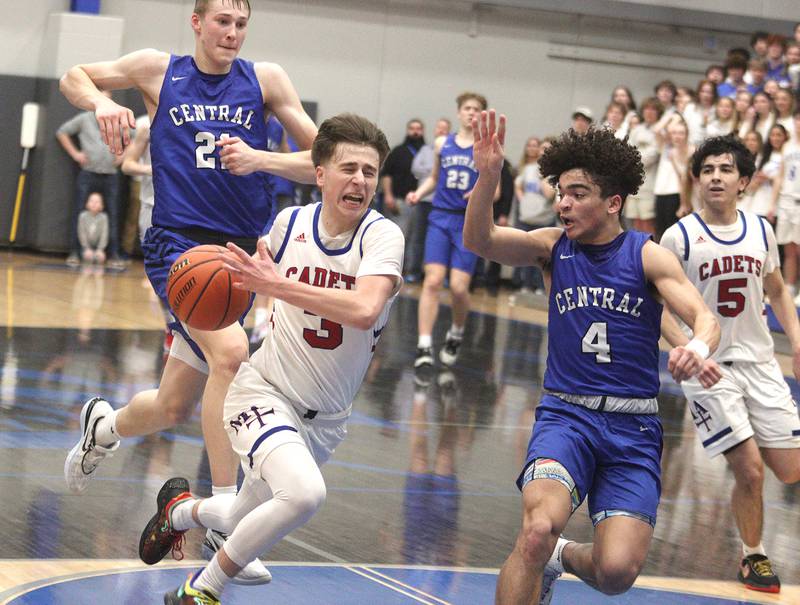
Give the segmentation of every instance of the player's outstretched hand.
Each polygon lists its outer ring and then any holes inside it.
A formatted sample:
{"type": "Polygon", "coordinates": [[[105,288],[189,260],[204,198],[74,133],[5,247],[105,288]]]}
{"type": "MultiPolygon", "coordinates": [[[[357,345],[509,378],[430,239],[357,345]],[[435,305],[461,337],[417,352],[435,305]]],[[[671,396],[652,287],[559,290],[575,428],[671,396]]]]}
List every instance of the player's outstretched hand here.
{"type": "Polygon", "coordinates": [[[259,153],[252,148],[238,137],[229,137],[218,140],[215,144],[221,148],[219,154],[225,168],[232,174],[239,176],[248,175],[259,170],[259,153]]]}
{"type": "Polygon", "coordinates": [[[483,111],[477,116],[473,118],[472,124],[474,140],[473,151],[473,158],[478,173],[489,172],[499,175],[503,165],[504,155],[504,145],[506,126],[506,118],[503,114],[498,118],[494,109],[483,111]]]}
{"type": "Polygon", "coordinates": [[[220,257],[226,270],[230,272],[233,279],[233,286],[267,296],[274,296],[278,287],[283,279],[280,275],[263,239],[258,239],[256,255],[251,256],[245,251],[233,243],[227,243],[228,251],[221,253],[220,257]]]}
{"type": "Polygon", "coordinates": [[[108,146],[112,154],[121,155],[126,147],[130,144],[130,130],[135,128],[135,117],[131,110],[116,103],[111,99],[104,97],[96,104],[95,115],[103,143],[108,146]]]}

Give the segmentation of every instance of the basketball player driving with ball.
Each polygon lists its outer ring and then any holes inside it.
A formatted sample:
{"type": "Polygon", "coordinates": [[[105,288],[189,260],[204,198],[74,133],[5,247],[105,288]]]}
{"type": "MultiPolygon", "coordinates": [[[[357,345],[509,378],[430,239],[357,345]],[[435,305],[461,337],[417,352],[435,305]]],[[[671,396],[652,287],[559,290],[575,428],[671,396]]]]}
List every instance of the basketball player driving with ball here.
{"type": "Polygon", "coordinates": [[[225,399],[224,424],[246,476],[237,496],[222,495],[200,500],[190,494],[188,480],[178,478],[167,480],[158,497],[158,509],[140,538],[140,556],[148,564],[156,563],[172,549],[179,548],[185,531],[198,526],[233,533],[208,565],[164,598],[167,605],[217,604],[224,589],[245,563],[264,553],[295,528],[307,522],[325,501],[326,487],[319,469],[345,436],[348,417],[401,283],[404,240],[400,227],[369,207],[376,191],[380,167],[390,148],[383,133],[367,119],[345,113],[323,122],[312,147],[317,183],[322,192],[322,203],[284,209],[252,257],[233,243],[222,258],[234,278],[234,286],[275,298],[271,326],[260,348],[240,368],[225,399]]]}

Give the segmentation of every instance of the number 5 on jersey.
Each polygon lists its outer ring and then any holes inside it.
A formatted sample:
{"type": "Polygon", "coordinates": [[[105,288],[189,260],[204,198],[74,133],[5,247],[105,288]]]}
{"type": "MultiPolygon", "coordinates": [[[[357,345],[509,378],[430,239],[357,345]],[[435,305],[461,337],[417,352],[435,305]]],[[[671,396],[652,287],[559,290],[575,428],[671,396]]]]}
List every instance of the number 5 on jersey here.
{"type": "Polygon", "coordinates": [[[595,354],[595,363],[612,363],[610,347],[607,336],[607,322],[594,322],[589,327],[582,340],[582,353],[595,354]]]}

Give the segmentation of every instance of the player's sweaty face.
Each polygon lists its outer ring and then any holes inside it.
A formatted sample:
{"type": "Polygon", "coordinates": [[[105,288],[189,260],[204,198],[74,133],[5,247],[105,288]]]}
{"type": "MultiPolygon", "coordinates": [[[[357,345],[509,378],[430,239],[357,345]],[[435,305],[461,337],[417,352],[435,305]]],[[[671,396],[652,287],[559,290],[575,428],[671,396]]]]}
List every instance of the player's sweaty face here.
{"type": "Polygon", "coordinates": [[[339,143],[333,157],[324,165],[317,168],[317,181],[322,190],[324,204],[328,203],[349,215],[354,214],[359,218],[368,208],[374,196],[377,187],[379,168],[379,153],[371,146],[349,143],[339,143]]]}

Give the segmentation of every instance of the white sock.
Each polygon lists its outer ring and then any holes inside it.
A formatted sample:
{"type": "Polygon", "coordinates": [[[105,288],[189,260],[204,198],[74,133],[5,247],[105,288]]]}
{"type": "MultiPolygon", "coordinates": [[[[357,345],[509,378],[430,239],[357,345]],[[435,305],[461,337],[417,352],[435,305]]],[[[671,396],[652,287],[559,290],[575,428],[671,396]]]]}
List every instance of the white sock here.
{"type": "Polygon", "coordinates": [[[192,513],[194,506],[199,500],[194,498],[190,498],[182,501],[173,507],[170,513],[170,524],[174,530],[182,531],[202,526],[193,519],[192,513]]]}
{"type": "Polygon", "coordinates": [[[221,568],[218,562],[218,555],[215,555],[212,559],[201,572],[201,573],[192,580],[191,584],[194,588],[207,591],[211,593],[218,598],[223,591],[226,585],[230,582],[231,578],[227,576],[221,568]]]}
{"type": "Polygon", "coordinates": [[[430,348],[432,345],[432,337],[429,333],[428,335],[419,335],[417,347],[420,348],[430,348]]]}
{"type": "Polygon", "coordinates": [[[454,324],[453,323],[448,331],[447,336],[455,339],[460,340],[463,338],[464,328],[463,326],[459,327],[454,324]]]}
{"type": "Polygon", "coordinates": [[[761,555],[766,556],[766,553],[762,543],[760,542],[759,544],[753,547],[750,547],[743,543],[742,544],[743,557],[748,557],[746,556],[757,554],[761,555]]]}
{"type": "Polygon", "coordinates": [[[221,495],[231,494],[235,495],[237,493],[238,489],[236,485],[228,486],[216,486],[212,485],[212,496],[221,495]]]}
{"type": "Polygon", "coordinates": [[[267,321],[269,314],[267,307],[257,307],[255,310],[254,322],[255,326],[259,326],[263,324],[267,321]]]}
{"type": "Polygon", "coordinates": [[[114,410],[99,420],[95,429],[95,441],[99,446],[107,447],[112,445],[121,439],[120,438],[116,431],[116,417],[118,413],[118,410],[114,410]]]}

